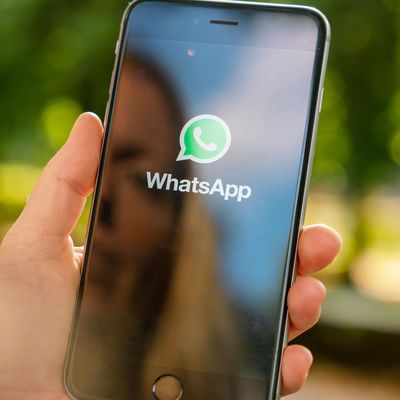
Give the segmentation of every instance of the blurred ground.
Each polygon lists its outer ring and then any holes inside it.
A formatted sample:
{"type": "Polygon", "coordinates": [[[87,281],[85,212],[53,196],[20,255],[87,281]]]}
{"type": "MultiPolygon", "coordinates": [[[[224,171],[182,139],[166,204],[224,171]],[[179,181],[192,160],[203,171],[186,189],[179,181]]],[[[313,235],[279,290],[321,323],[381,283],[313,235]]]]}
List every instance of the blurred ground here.
{"type": "Polygon", "coordinates": [[[389,380],[386,376],[382,376],[363,373],[354,370],[336,366],[326,363],[316,363],[311,370],[309,378],[304,388],[298,394],[286,397],[287,400],[370,400],[400,400],[400,382],[396,385],[393,380],[389,380]]]}

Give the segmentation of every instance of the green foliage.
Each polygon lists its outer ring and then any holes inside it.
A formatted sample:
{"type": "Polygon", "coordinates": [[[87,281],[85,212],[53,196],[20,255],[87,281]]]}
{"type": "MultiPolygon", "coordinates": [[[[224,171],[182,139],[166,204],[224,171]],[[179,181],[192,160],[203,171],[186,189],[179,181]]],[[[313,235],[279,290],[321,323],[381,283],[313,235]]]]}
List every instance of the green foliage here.
{"type": "MultiPolygon", "coordinates": [[[[76,116],[83,110],[91,110],[103,116],[114,57],[114,49],[122,13],[127,4],[125,0],[1,0],[0,5],[0,35],[3,44],[0,66],[0,86],[2,90],[0,101],[0,188],[0,209],[6,222],[14,218],[33,185],[32,170],[38,171],[64,141],[76,116]],[[10,197],[6,172],[19,170],[18,180],[22,183],[14,186],[15,193],[10,197]]],[[[332,43],[314,167],[313,186],[359,197],[376,186],[388,185],[398,176],[400,157],[400,11],[398,0],[308,0],[308,5],[316,6],[326,14],[332,25],[332,43]]]]}
{"type": "MultiPolygon", "coordinates": [[[[43,0],[0,0],[0,37],[2,41],[2,53],[0,65],[0,85],[1,89],[0,104],[0,181],[0,235],[21,210],[32,188],[41,168],[65,140],[77,115],[84,110],[91,110],[102,116],[108,94],[108,88],[114,57],[114,46],[117,38],[121,16],[127,2],[120,0],[71,0],[65,1],[43,0]]],[[[85,236],[82,224],[77,228],[80,241],[85,236]]]]}
{"type": "MultiPolygon", "coordinates": [[[[350,194],[357,195],[364,194],[378,185],[390,184],[398,174],[399,159],[398,140],[395,135],[399,132],[400,121],[400,3],[396,0],[310,0],[302,2],[294,1],[290,3],[310,5],[319,8],[330,20],[332,31],[332,38],[323,109],[321,117],[313,181],[314,185],[346,190],[350,194]]],[[[282,4],[287,1],[277,1],[282,4]]]]}
{"type": "Polygon", "coordinates": [[[0,66],[0,86],[2,90],[0,113],[0,160],[42,165],[54,153],[54,147],[58,147],[64,140],[75,116],[82,110],[92,110],[103,115],[114,56],[113,52],[123,8],[127,5],[125,1],[83,0],[54,1],[50,0],[27,0],[7,1],[1,0],[0,5],[0,36],[3,42],[0,66]]]}

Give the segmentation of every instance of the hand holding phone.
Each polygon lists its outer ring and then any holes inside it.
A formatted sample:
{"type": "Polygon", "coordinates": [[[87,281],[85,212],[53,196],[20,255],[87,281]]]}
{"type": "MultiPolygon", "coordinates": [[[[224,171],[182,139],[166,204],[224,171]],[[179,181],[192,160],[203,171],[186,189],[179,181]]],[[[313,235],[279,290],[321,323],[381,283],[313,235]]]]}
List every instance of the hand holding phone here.
{"type": "Polygon", "coordinates": [[[76,399],[146,399],[152,396],[159,400],[188,398],[192,400],[210,398],[214,400],[273,399],[278,397],[282,355],[287,335],[287,293],[295,275],[297,241],[303,218],[329,42],[329,24],[319,12],[311,8],[247,3],[166,1],[140,1],[131,5],[125,14],[105,124],[105,139],[91,214],[81,281],[66,368],[66,387],[76,399]]]}
{"type": "MultiPolygon", "coordinates": [[[[93,188],[100,155],[102,128],[100,120],[92,114],[84,114],[77,121],[68,141],[45,168],[21,215],[5,236],[0,246],[0,320],[2,328],[0,332],[0,364],[7,367],[7,374],[0,373],[0,399],[17,400],[23,396],[47,400],[70,400],[62,383],[63,368],[76,294],[79,284],[83,247],[74,247],[69,236],[80,215],[85,197],[93,188]]],[[[310,227],[303,232],[299,245],[303,276],[327,265],[336,255],[339,243],[336,234],[324,227],[310,227]]],[[[293,323],[290,338],[310,327],[318,317],[323,292],[315,281],[307,278],[290,290],[289,295],[297,306],[289,310],[293,323]]],[[[309,352],[302,348],[289,346],[284,355],[282,368],[283,380],[282,393],[287,394],[298,390],[305,379],[311,360],[309,352]]]]}
{"type": "Polygon", "coordinates": [[[83,270],[66,368],[66,385],[71,395],[78,399],[147,399],[150,395],[159,400],[186,398],[219,400],[274,399],[279,393],[282,354],[287,336],[287,293],[295,274],[297,241],[303,218],[329,42],[329,24],[320,13],[311,8],[247,3],[166,1],[140,1],[131,5],[125,14],[105,124],[105,139],[91,214],[83,270]]]}

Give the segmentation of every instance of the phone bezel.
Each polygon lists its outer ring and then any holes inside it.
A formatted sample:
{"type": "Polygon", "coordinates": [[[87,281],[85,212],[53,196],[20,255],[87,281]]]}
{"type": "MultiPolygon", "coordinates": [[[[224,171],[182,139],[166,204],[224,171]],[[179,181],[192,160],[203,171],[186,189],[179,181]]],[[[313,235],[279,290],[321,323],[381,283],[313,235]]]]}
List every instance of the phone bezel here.
{"type": "Polygon", "coordinates": [[[284,280],[280,308],[280,318],[278,322],[277,340],[269,386],[266,400],[280,399],[280,378],[282,354],[287,343],[289,326],[287,303],[287,294],[296,276],[297,248],[298,240],[303,223],[314,154],[319,116],[319,108],[322,100],[323,88],[327,64],[331,33],[329,22],[323,13],[312,7],[269,3],[227,0],[136,0],[129,3],[123,15],[116,47],[116,55],[115,60],[104,119],[104,137],[101,150],[101,154],[90,211],[85,243],[85,252],[82,264],[82,274],[76,299],[64,370],[64,385],[67,392],[74,400],[93,400],[93,398],[80,397],[69,378],[69,373],[74,350],[74,346],[80,309],[86,278],[95,222],[98,212],[102,183],[108,151],[111,124],[119,78],[127,37],[126,33],[131,12],[139,3],[159,1],[169,3],[193,4],[242,8],[269,9],[275,11],[305,14],[315,18],[318,22],[319,32],[318,43],[314,68],[306,137],[304,147],[303,159],[292,222],[284,280]]]}

